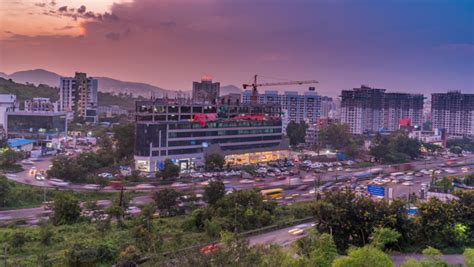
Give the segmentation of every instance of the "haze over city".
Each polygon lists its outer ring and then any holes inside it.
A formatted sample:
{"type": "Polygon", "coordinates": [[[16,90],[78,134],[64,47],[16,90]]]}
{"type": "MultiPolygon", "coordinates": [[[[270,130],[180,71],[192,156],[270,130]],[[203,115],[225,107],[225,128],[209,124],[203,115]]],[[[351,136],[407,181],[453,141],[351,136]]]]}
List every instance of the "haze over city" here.
{"type": "MultiPolygon", "coordinates": [[[[223,84],[239,85],[249,81],[254,73],[270,77],[267,81],[313,79],[320,81],[317,90],[320,94],[335,96],[343,89],[349,89],[363,84],[395,91],[431,93],[449,90],[473,91],[474,77],[474,3],[470,1],[267,1],[205,1],[131,0],[127,1],[59,0],[31,0],[25,1],[5,0],[0,5],[0,71],[7,73],[23,70],[42,68],[63,75],[83,70],[93,76],[105,76],[125,80],[150,83],[171,90],[191,90],[191,82],[208,73],[223,84]]],[[[282,91],[289,88],[275,88],[282,91]]]]}

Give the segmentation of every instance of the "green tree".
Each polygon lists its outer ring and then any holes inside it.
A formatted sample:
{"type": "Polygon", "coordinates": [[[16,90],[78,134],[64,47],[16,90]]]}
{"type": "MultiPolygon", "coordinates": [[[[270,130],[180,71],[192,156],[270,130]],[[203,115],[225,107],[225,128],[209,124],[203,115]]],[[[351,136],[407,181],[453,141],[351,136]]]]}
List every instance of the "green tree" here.
{"type": "Polygon", "coordinates": [[[43,221],[45,222],[41,222],[40,227],[39,236],[39,240],[41,244],[45,246],[49,246],[51,244],[54,234],[50,225],[47,221],[43,221]]]}
{"type": "Polygon", "coordinates": [[[458,154],[462,154],[463,151],[461,147],[459,146],[452,146],[449,148],[449,152],[455,154],[460,155],[458,154]]]}
{"type": "Polygon", "coordinates": [[[160,211],[160,215],[165,216],[169,216],[176,215],[176,214],[178,210],[178,199],[181,195],[180,193],[175,190],[166,188],[166,189],[161,190],[154,193],[153,198],[155,202],[156,206],[160,211]]]}
{"type": "Polygon", "coordinates": [[[205,159],[205,169],[208,171],[212,171],[221,170],[223,167],[225,163],[225,159],[222,155],[214,153],[214,154],[207,155],[205,159]]]}
{"type": "Polygon", "coordinates": [[[348,124],[331,124],[324,128],[319,131],[319,137],[320,143],[324,146],[329,146],[334,149],[341,149],[346,147],[353,143],[352,136],[350,129],[348,124]]]}
{"type": "Polygon", "coordinates": [[[455,210],[451,203],[444,203],[435,198],[431,198],[429,201],[418,204],[418,211],[415,220],[420,227],[417,233],[417,239],[420,244],[425,244],[429,246],[442,247],[455,247],[457,244],[455,229],[456,220],[455,215],[455,210]]]}
{"type": "Polygon", "coordinates": [[[416,158],[420,155],[421,151],[421,143],[415,139],[409,138],[407,133],[403,132],[395,132],[389,136],[385,136],[377,135],[374,139],[369,151],[370,155],[374,157],[376,161],[383,163],[402,163],[416,158]]]}
{"type": "Polygon", "coordinates": [[[311,250],[309,254],[309,262],[311,266],[330,267],[338,254],[337,252],[337,248],[331,236],[331,235],[325,233],[318,236],[313,242],[311,250]]]}
{"type": "Polygon", "coordinates": [[[76,223],[79,219],[81,214],[81,210],[78,199],[71,193],[59,193],[54,197],[52,221],[55,225],[76,223]]]}
{"type": "Polygon", "coordinates": [[[224,184],[221,180],[217,180],[213,179],[215,180],[211,180],[207,186],[205,186],[203,198],[210,205],[214,205],[216,202],[224,197],[226,193],[224,184]]]}
{"type": "Polygon", "coordinates": [[[10,245],[14,248],[21,248],[28,240],[28,239],[24,232],[20,232],[18,231],[13,234],[11,238],[10,245]]]}
{"type": "Polygon", "coordinates": [[[114,126],[112,130],[114,135],[113,136],[115,142],[116,154],[118,160],[128,160],[132,159],[134,151],[134,144],[135,128],[133,124],[122,124],[114,126]]]}
{"type": "Polygon", "coordinates": [[[378,227],[376,228],[375,228],[371,238],[371,244],[377,248],[381,250],[384,250],[387,244],[395,243],[400,238],[401,234],[394,230],[389,228],[378,227]]]}
{"type": "Polygon", "coordinates": [[[290,140],[290,145],[295,146],[306,141],[305,140],[306,131],[308,127],[306,123],[305,122],[297,123],[291,120],[287,127],[286,131],[287,135],[290,140]]]}
{"type": "Polygon", "coordinates": [[[11,185],[7,178],[3,176],[0,176],[0,205],[3,207],[7,206],[7,204],[10,198],[11,192],[11,185]]]}
{"type": "Polygon", "coordinates": [[[179,175],[180,170],[178,165],[174,164],[170,159],[165,159],[163,169],[157,172],[156,175],[157,178],[160,178],[164,180],[168,180],[173,179],[178,177],[179,175]]]}
{"type": "Polygon", "coordinates": [[[64,155],[60,155],[53,158],[52,162],[52,166],[47,172],[49,177],[53,177],[62,179],[73,182],[82,182],[85,177],[87,171],[83,168],[74,160],[64,155]]]}
{"type": "Polygon", "coordinates": [[[440,251],[432,247],[426,247],[422,252],[422,254],[426,257],[420,261],[423,267],[448,267],[449,265],[442,259],[442,255],[440,251]]]}
{"type": "Polygon", "coordinates": [[[382,251],[370,245],[359,248],[352,248],[348,250],[348,255],[340,258],[335,259],[332,266],[335,267],[364,267],[368,266],[373,267],[392,267],[393,263],[389,256],[382,251]]]}
{"type": "Polygon", "coordinates": [[[474,248],[466,248],[463,254],[465,261],[468,267],[474,267],[474,248]]]}
{"type": "Polygon", "coordinates": [[[11,149],[7,149],[2,152],[0,152],[0,168],[2,168],[6,169],[14,167],[19,160],[23,158],[24,158],[24,156],[23,152],[19,151],[15,151],[11,149]]]}

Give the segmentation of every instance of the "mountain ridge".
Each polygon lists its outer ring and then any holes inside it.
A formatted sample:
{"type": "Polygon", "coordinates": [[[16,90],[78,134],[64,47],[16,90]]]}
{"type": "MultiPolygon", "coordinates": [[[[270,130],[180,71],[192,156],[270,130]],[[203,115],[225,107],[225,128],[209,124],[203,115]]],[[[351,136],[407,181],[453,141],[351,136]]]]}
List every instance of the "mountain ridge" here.
{"type": "MultiPolygon", "coordinates": [[[[164,97],[162,96],[174,97],[180,94],[191,95],[190,91],[171,90],[162,88],[161,87],[142,82],[124,81],[108,77],[100,76],[94,76],[90,76],[97,79],[99,83],[99,91],[102,92],[116,94],[130,94],[134,96],[139,96],[148,98],[152,96],[157,97],[164,97]]],[[[0,71],[0,77],[6,79],[11,79],[16,82],[25,84],[29,83],[37,85],[42,84],[54,87],[59,87],[59,78],[65,76],[47,70],[38,68],[39,69],[24,70],[15,72],[8,74],[0,71]]],[[[224,95],[232,93],[240,93],[243,91],[234,85],[226,85],[221,87],[221,95],[224,95]]]]}

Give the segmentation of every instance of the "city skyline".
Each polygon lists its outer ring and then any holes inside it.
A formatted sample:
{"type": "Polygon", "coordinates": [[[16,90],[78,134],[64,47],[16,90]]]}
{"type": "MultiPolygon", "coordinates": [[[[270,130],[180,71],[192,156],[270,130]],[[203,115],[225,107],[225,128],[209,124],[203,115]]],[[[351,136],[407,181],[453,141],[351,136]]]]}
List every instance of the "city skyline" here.
{"type": "MultiPolygon", "coordinates": [[[[62,74],[83,71],[95,76],[103,76],[148,83],[170,90],[191,90],[191,82],[208,73],[222,84],[240,85],[250,80],[253,74],[290,80],[313,79],[320,81],[315,90],[322,95],[338,95],[341,90],[354,88],[362,84],[393,91],[425,94],[458,90],[467,93],[473,92],[474,50],[473,16],[474,4],[468,1],[434,1],[429,4],[423,1],[386,1],[382,4],[370,1],[317,1],[279,2],[262,1],[220,2],[214,1],[149,1],[145,0],[125,1],[57,1],[7,1],[0,9],[2,16],[0,39],[0,71],[8,73],[21,70],[42,68],[62,74]]],[[[298,87],[276,88],[281,91],[298,87]]],[[[278,79],[266,78],[270,82],[278,79]]],[[[300,91],[307,90],[305,85],[300,91]]]]}

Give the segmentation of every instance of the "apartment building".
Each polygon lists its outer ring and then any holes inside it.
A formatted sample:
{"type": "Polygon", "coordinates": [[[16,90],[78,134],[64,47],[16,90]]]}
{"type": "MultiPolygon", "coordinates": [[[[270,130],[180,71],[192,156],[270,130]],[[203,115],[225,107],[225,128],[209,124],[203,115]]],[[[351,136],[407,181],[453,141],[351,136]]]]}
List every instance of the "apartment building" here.
{"type": "Polygon", "coordinates": [[[82,120],[86,122],[95,123],[98,121],[98,116],[97,112],[98,100],[97,96],[98,90],[98,80],[90,77],[85,73],[76,72],[74,77],[60,77],[60,92],[59,111],[68,112],[70,119],[82,120]]]}
{"type": "Polygon", "coordinates": [[[421,126],[423,122],[423,108],[424,96],[420,94],[396,93],[387,93],[385,89],[377,89],[362,85],[360,88],[355,88],[351,90],[343,90],[341,94],[341,123],[348,124],[353,134],[361,134],[382,131],[395,131],[399,129],[400,125],[400,121],[409,119],[413,126],[421,126]]]}
{"type": "Polygon", "coordinates": [[[48,98],[32,98],[34,99],[26,100],[24,102],[24,111],[29,112],[55,112],[59,110],[59,102],[53,102],[48,98]]]}
{"type": "Polygon", "coordinates": [[[421,127],[423,122],[423,112],[424,96],[421,94],[395,93],[385,93],[384,99],[383,120],[383,129],[390,131],[395,131],[399,129],[400,125],[400,121],[404,119],[409,119],[411,123],[411,126],[417,127],[417,126],[421,127]]]}
{"type": "Polygon", "coordinates": [[[433,128],[446,129],[448,136],[460,137],[465,136],[474,136],[474,94],[463,94],[458,91],[452,91],[452,92],[432,94],[431,108],[433,128]]]}
{"type": "MultiPolygon", "coordinates": [[[[291,121],[299,123],[304,121],[309,124],[314,124],[321,115],[321,97],[315,91],[308,91],[301,94],[295,91],[287,91],[281,94],[278,91],[268,90],[263,93],[259,93],[257,97],[257,103],[268,105],[280,105],[283,113],[284,113],[283,120],[283,129],[291,121]]],[[[251,103],[252,90],[243,91],[242,99],[242,103],[247,104],[251,103]]]]}
{"type": "Polygon", "coordinates": [[[350,129],[353,134],[363,134],[367,132],[376,132],[383,128],[383,104],[385,89],[377,89],[362,85],[361,88],[355,88],[351,90],[343,90],[341,93],[341,122],[349,125],[350,129]]]}

